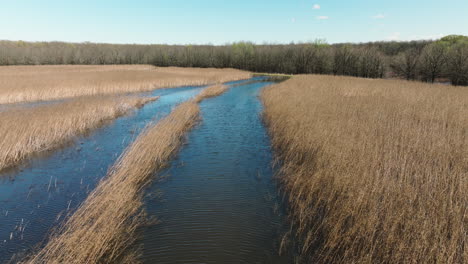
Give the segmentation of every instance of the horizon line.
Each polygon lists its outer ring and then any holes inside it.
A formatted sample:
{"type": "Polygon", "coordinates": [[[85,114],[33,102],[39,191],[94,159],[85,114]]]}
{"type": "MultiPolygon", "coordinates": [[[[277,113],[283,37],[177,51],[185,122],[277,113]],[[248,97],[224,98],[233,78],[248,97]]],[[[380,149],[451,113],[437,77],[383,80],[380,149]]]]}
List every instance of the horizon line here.
{"type": "MultiPolygon", "coordinates": [[[[169,44],[167,43],[134,43],[102,42],[86,41],[82,41],[74,42],[76,41],[53,40],[24,40],[20,39],[16,40],[6,39],[0,39],[0,41],[13,42],[40,43],[57,43],[80,44],[122,45],[134,45],[143,46],[147,45],[149,46],[153,45],[170,46],[227,46],[238,43],[249,43],[257,46],[268,45],[292,45],[309,44],[317,42],[320,42],[324,44],[334,45],[345,44],[361,44],[380,43],[385,42],[383,43],[397,42],[401,43],[410,42],[420,42],[435,41],[439,40],[444,37],[459,34],[448,34],[448,35],[436,38],[404,40],[388,40],[390,39],[382,40],[369,41],[357,42],[333,42],[329,43],[323,38],[318,38],[314,40],[306,41],[292,41],[287,43],[285,42],[276,43],[272,42],[266,42],[260,43],[252,41],[246,40],[242,40],[220,44],[206,43],[202,44],[184,43],[186,44],[176,43],[169,44]]],[[[458,36],[464,36],[463,34],[458,36]]]]}

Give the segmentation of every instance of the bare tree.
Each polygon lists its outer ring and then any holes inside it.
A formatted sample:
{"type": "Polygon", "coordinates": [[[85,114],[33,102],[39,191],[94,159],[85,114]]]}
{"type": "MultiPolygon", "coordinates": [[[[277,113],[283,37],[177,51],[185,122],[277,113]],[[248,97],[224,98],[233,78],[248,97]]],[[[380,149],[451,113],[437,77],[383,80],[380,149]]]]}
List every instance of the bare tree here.
{"type": "Polygon", "coordinates": [[[358,76],[358,56],[353,51],[350,45],[345,45],[336,48],[334,52],[333,59],[333,68],[332,70],[334,75],[345,75],[358,76]]]}
{"type": "Polygon", "coordinates": [[[355,44],[334,44],[330,45],[320,40],[310,43],[281,45],[277,44],[268,44],[258,45],[247,42],[241,42],[219,46],[203,45],[132,45],[84,43],[44,42],[0,41],[0,65],[73,64],[153,64],[157,66],[198,67],[214,67],[219,68],[230,67],[259,72],[303,74],[313,73],[322,74],[348,75],[360,77],[379,78],[384,77],[387,69],[386,65],[390,65],[390,69],[399,76],[409,80],[420,78],[426,81],[433,82],[440,77],[447,77],[456,85],[468,84],[466,76],[467,70],[467,48],[468,38],[463,36],[448,36],[438,41],[382,42],[355,44]]]}
{"type": "Polygon", "coordinates": [[[399,53],[392,61],[390,65],[391,68],[396,75],[404,78],[407,80],[414,80],[417,76],[419,63],[421,54],[421,50],[416,48],[412,48],[404,52],[399,53]]]}
{"type": "Polygon", "coordinates": [[[423,80],[425,81],[434,83],[437,78],[441,77],[447,60],[446,52],[448,47],[443,43],[435,42],[425,47],[422,53],[420,73],[423,80]]]}
{"type": "Polygon", "coordinates": [[[385,69],[385,65],[382,54],[376,49],[371,47],[372,48],[360,48],[358,58],[359,56],[359,71],[358,75],[361,77],[370,78],[382,78],[384,74],[385,69]]]}
{"type": "Polygon", "coordinates": [[[468,85],[468,42],[463,42],[453,45],[450,49],[448,55],[447,66],[449,74],[448,74],[452,84],[455,85],[468,85]]]}

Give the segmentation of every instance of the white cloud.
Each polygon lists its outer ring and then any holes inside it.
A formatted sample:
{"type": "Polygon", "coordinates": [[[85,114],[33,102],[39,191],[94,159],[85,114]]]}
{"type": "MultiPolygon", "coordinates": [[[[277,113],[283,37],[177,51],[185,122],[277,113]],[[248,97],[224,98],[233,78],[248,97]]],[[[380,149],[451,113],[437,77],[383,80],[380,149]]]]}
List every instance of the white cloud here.
{"type": "Polygon", "coordinates": [[[409,40],[436,40],[441,38],[447,35],[448,34],[444,34],[440,33],[439,34],[429,35],[414,35],[409,38],[409,40]]]}
{"type": "Polygon", "coordinates": [[[317,10],[321,8],[322,7],[318,4],[314,4],[313,7],[314,10],[317,10]]]}
{"type": "Polygon", "coordinates": [[[399,32],[395,32],[386,37],[386,40],[391,41],[403,41],[422,40],[437,40],[447,35],[442,33],[438,34],[428,35],[413,35],[407,36],[409,35],[404,36],[399,32]]]}
{"type": "Polygon", "coordinates": [[[401,40],[401,33],[399,32],[395,32],[393,33],[386,38],[386,40],[393,41],[397,41],[401,40]]]}
{"type": "Polygon", "coordinates": [[[291,18],[291,22],[294,23],[296,22],[296,18],[291,18]]]}
{"type": "Polygon", "coordinates": [[[316,19],[319,20],[327,20],[330,18],[327,16],[317,16],[316,19]]]}
{"type": "Polygon", "coordinates": [[[376,15],[371,17],[374,19],[384,19],[386,16],[383,14],[378,14],[376,15]]]}

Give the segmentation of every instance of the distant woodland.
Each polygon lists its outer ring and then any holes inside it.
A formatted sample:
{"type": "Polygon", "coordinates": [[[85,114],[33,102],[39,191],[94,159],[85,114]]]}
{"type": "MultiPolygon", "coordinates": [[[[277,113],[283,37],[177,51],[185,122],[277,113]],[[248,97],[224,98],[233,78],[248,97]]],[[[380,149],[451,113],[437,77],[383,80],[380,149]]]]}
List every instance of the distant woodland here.
{"type": "Polygon", "coordinates": [[[468,36],[450,35],[436,41],[379,42],[353,44],[328,44],[321,40],[310,43],[279,45],[257,45],[247,42],[240,42],[222,46],[204,45],[147,45],[45,42],[0,41],[0,65],[87,64],[149,64],[160,66],[234,68],[256,72],[295,74],[320,74],[343,75],[370,78],[397,78],[430,82],[450,82],[455,85],[468,85],[468,36]]]}

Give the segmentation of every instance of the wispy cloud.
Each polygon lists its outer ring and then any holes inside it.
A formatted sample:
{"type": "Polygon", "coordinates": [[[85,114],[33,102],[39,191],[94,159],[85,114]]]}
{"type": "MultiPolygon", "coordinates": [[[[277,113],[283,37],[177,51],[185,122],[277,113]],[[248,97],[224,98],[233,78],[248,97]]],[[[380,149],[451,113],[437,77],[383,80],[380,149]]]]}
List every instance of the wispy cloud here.
{"type": "Polygon", "coordinates": [[[427,35],[416,35],[410,36],[409,40],[436,40],[441,38],[447,35],[448,34],[444,34],[440,33],[439,34],[427,35]]]}
{"type": "Polygon", "coordinates": [[[374,19],[384,19],[386,16],[383,14],[378,14],[371,17],[374,19]]]}
{"type": "Polygon", "coordinates": [[[314,4],[313,7],[314,10],[317,10],[321,8],[322,7],[318,4],[314,4]]]}
{"type": "Polygon", "coordinates": [[[296,22],[296,18],[291,18],[291,23],[295,23],[296,22]]]}
{"type": "Polygon", "coordinates": [[[393,41],[397,41],[401,40],[401,33],[399,32],[395,32],[393,33],[386,38],[386,40],[393,41]]]}
{"type": "Polygon", "coordinates": [[[386,40],[391,41],[403,41],[422,40],[436,40],[441,38],[445,36],[447,34],[438,33],[440,34],[426,35],[403,35],[399,32],[395,32],[386,37],[386,40]]]}
{"type": "Polygon", "coordinates": [[[330,18],[327,16],[317,16],[316,19],[319,20],[327,20],[330,18]]]}

